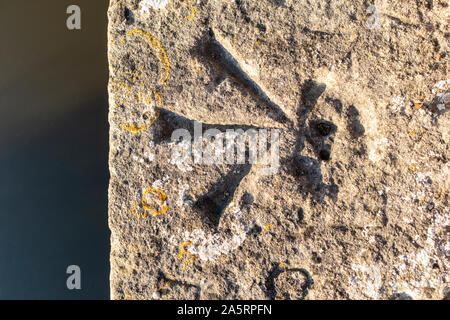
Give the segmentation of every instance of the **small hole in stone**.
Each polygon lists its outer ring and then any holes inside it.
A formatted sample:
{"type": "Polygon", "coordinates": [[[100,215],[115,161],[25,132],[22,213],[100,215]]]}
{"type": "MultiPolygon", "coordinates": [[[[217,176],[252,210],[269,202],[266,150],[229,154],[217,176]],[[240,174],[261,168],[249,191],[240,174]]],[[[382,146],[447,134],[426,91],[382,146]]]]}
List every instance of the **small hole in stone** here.
{"type": "Polygon", "coordinates": [[[302,208],[300,208],[298,212],[298,222],[302,222],[304,218],[304,213],[302,208]]]}
{"type": "Polygon", "coordinates": [[[134,22],[134,16],[131,10],[127,8],[125,8],[124,11],[124,18],[126,19],[126,23],[129,24],[135,23],[134,22]]]}
{"type": "Polygon", "coordinates": [[[322,136],[327,136],[331,133],[332,129],[331,125],[330,125],[326,123],[318,123],[316,126],[317,132],[322,136]]]}
{"type": "Polygon", "coordinates": [[[319,152],[319,155],[320,159],[326,161],[330,160],[331,154],[329,150],[323,149],[319,152]]]}

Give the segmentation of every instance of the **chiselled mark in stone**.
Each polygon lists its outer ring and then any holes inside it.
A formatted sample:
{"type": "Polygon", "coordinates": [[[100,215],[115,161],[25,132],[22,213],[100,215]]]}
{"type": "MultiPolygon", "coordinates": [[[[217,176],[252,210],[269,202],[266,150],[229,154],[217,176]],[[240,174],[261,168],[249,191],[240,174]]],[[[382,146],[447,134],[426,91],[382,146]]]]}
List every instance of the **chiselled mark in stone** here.
{"type": "Polygon", "coordinates": [[[266,294],[267,298],[271,299],[298,300],[303,300],[305,299],[314,283],[314,281],[309,273],[306,269],[302,268],[284,268],[284,264],[275,264],[266,280],[266,294]],[[277,285],[277,282],[280,282],[281,275],[287,278],[283,281],[285,285],[289,285],[295,288],[289,291],[293,292],[297,292],[299,295],[292,297],[286,292],[279,292],[280,290],[277,285]],[[298,279],[293,278],[300,274],[306,279],[302,282],[298,279]]]}
{"type": "Polygon", "coordinates": [[[350,106],[347,111],[347,128],[352,138],[353,139],[357,139],[361,137],[365,134],[365,129],[363,125],[361,123],[359,117],[359,111],[354,106],[350,106]]]}
{"type": "MultiPolygon", "coordinates": [[[[221,178],[210,186],[207,192],[198,196],[190,209],[193,215],[199,216],[202,227],[191,231],[186,231],[181,240],[182,249],[180,250],[181,256],[187,258],[187,263],[192,263],[194,257],[205,261],[214,260],[217,256],[229,253],[242,245],[246,238],[249,227],[243,222],[240,210],[232,201],[235,197],[236,191],[242,181],[250,172],[253,164],[226,164],[227,173],[221,178]],[[189,244],[188,250],[183,249],[189,244]],[[224,216],[224,222],[221,221],[224,216]]],[[[153,132],[156,143],[167,143],[172,139],[171,135],[175,129],[183,129],[188,131],[191,137],[195,137],[195,124],[202,126],[204,130],[215,129],[225,134],[229,129],[246,131],[260,129],[256,127],[239,125],[206,124],[194,121],[171,111],[162,109],[159,125],[155,127],[153,132]]],[[[245,159],[249,158],[251,152],[246,146],[245,151],[245,159]]],[[[272,150],[271,144],[268,148],[272,150]]]]}
{"type": "Polygon", "coordinates": [[[225,124],[200,121],[190,118],[188,118],[164,107],[160,108],[161,114],[159,118],[159,124],[155,132],[155,143],[169,142],[172,134],[174,130],[181,128],[188,130],[192,137],[194,134],[194,122],[200,123],[204,132],[210,129],[217,129],[222,132],[226,132],[228,130],[236,130],[241,129],[244,131],[253,130],[268,129],[266,130],[279,129],[276,127],[270,127],[236,124],[225,124]]]}
{"type": "Polygon", "coordinates": [[[334,34],[323,31],[317,30],[312,30],[305,26],[301,31],[304,34],[311,34],[318,37],[323,40],[328,39],[329,39],[334,36],[334,34]]]}
{"type": "Polygon", "coordinates": [[[296,145],[296,152],[287,162],[291,164],[288,169],[291,173],[300,182],[299,187],[299,191],[311,194],[314,198],[321,199],[325,196],[328,191],[331,196],[335,198],[337,194],[336,188],[333,184],[329,185],[324,184],[321,169],[320,162],[315,159],[306,156],[302,156],[301,153],[305,146],[305,142],[308,142],[314,150],[319,160],[328,161],[331,159],[331,145],[325,142],[333,140],[331,136],[337,131],[337,127],[331,122],[321,119],[308,121],[309,116],[313,112],[317,105],[318,100],[322,95],[326,89],[326,85],[312,80],[307,80],[304,84],[302,90],[302,95],[301,106],[298,110],[298,129],[296,145]]]}
{"type": "Polygon", "coordinates": [[[309,122],[309,127],[310,129],[307,138],[309,142],[313,147],[316,153],[320,159],[326,161],[330,160],[331,152],[331,146],[328,144],[326,142],[330,135],[334,134],[337,130],[337,127],[332,123],[328,121],[324,120],[313,120],[309,122]]]}
{"type": "Polygon", "coordinates": [[[402,26],[407,27],[416,27],[418,26],[414,24],[407,21],[405,20],[408,20],[404,18],[400,18],[392,15],[386,14],[385,15],[386,17],[392,21],[393,21],[402,26]]]}
{"type": "Polygon", "coordinates": [[[159,271],[158,274],[157,284],[160,289],[158,293],[161,298],[176,299],[199,300],[201,296],[201,290],[200,286],[183,281],[177,280],[172,277],[167,276],[161,271],[159,271]]]}
{"type": "Polygon", "coordinates": [[[315,107],[318,100],[325,90],[327,85],[319,83],[312,80],[307,80],[304,84],[302,90],[302,96],[301,105],[297,112],[298,122],[298,131],[296,147],[298,154],[303,150],[306,137],[308,133],[306,122],[308,117],[315,107]]]}
{"type": "Polygon", "coordinates": [[[233,199],[235,191],[241,182],[250,171],[252,165],[236,165],[231,168],[228,174],[221,178],[212,185],[209,192],[199,197],[194,205],[202,215],[207,225],[217,230],[222,215],[233,199]]]}
{"type": "Polygon", "coordinates": [[[249,231],[248,225],[243,222],[240,209],[231,202],[226,209],[228,224],[226,230],[221,232],[213,231],[204,228],[192,230],[191,232],[187,231],[183,234],[183,239],[192,243],[189,248],[189,252],[194,255],[199,257],[200,260],[207,261],[215,260],[218,256],[228,254],[241,246],[246,239],[249,231]]]}
{"type": "Polygon", "coordinates": [[[326,84],[319,83],[313,80],[309,80],[305,82],[302,91],[302,106],[299,110],[300,124],[303,124],[307,117],[310,112],[312,112],[317,103],[317,102],[320,97],[324,92],[326,88],[326,84]]]}
{"type": "Polygon", "coordinates": [[[233,49],[231,45],[226,45],[226,40],[218,40],[211,29],[209,36],[204,38],[199,53],[224,74],[228,75],[252,96],[257,102],[265,106],[268,110],[269,116],[273,112],[276,114],[271,116],[275,121],[283,123],[289,123],[291,121],[283,109],[279,105],[275,103],[273,98],[270,98],[266,92],[258,82],[250,75],[253,73],[246,69],[245,64],[239,61],[236,54],[234,55],[229,51],[233,49]]]}
{"type": "MultiPolygon", "coordinates": [[[[273,153],[273,148],[272,141],[267,143],[266,147],[261,148],[261,139],[250,141],[251,137],[247,135],[250,132],[257,133],[260,128],[250,126],[234,125],[206,124],[193,121],[175,113],[163,109],[159,124],[153,131],[155,143],[173,143],[172,139],[172,135],[175,130],[181,128],[187,131],[194,140],[186,141],[183,139],[182,143],[191,143],[194,158],[198,149],[194,146],[196,137],[202,137],[203,132],[206,132],[211,129],[217,130],[219,134],[216,138],[225,140],[223,147],[227,150],[232,150],[230,160],[226,154],[226,159],[222,158],[223,162],[228,164],[229,171],[220,179],[211,185],[209,191],[203,195],[199,195],[194,205],[197,213],[199,213],[205,225],[211,229],[217,229],[220,222],[220,218],[225,210],[233,199],[235,191],[245,177],[250,173],[253,163],[263,163],[266,155],[273,153]],[[226,136],[231,132],[236,133],[240,131],[245,139],[239,142],[243,142],[243,146],[239,147],[242,154],[236,154],[235,138],[226,136]],[[258,150],[254,150],[248,147],[254,143],[259,145],[258,150]],[[201,128],[201,132],[196,132],[196,126],[201,128]]],[[[205,143],[200,140],[200,144],[205,143]]],[[[177,144],[181,141],[175,141],[177,144]]]]}

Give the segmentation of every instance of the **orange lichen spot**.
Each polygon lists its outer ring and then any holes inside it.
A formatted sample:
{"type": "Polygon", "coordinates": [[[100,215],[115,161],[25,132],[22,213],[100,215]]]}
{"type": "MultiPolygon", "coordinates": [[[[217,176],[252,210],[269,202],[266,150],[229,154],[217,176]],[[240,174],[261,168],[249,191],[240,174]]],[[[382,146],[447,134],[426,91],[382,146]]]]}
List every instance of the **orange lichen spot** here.
{"type": "Polygon", "coordinates": [[[149,214],[153,216],[161,215],[165,213],[168,209],[168,205],[165,205],[166,196],[165,192],[159,189],[148,188],[144,193],[142,199],[142,205],[144,209],[150,211],[149,214]],[[148,204],[145,198],[149,193],[153,193],[157,195],[158,195],[158,199],[160,203],[161,207],[161,209],[157,211],[153,209],[153,206],[148,204]]]}
{"type": "Polygon", "coordinates": [[[441,55],[442,54],[438,53],[436,55],[436,60],[439,61],[441,60],[441,55]]]}
{"type": "Polygon", "coordinates": [[[158,39],[149,33],[145,33],[143,30],[135,29],[128,33],[128,35],[131,35],[136,34],[136,35],[144,37],[145,41],[150,44],[152,48],[158,50],[158,56],[163,66],[164,75],[162,77],[161,81],[164,85],[168,84],[165,82],[168,80],[170,73],[170,62],[164,48],[158,39]]]}
{"type": "Polygon", "coordinates": [[[135,201],[131,202],[133,203],[133,207],[134,208],[130,209],[130,212],[134,215],[136,215],[138,219],[142,219],[147,217],[148,215],[147,211],[146,213],[145,211],[144,214],[138,214],[137,211],[137,205],[135,201]]]}
{"type": "Polygon", "coordinates": [[[181,270],[186,270],[187,266],[194,262],[194,256],[189,252],[187,252],[187,256],[183,263],[183,268],[182,266],[181,270]]]}
{"type": "Polygon", "coordinates": [[[194,18],[195,18],[196,14],[196,12],[195,8],[192,7],[191,9],[191,13],[188,17],[190,20],[194,18]]]}
{"type": "Polygon", "coordinates": [[[136,123],[128,124],[120,124],[120,127],[126,130],[134,133],[138,133],[150,129],[151,127],[158,118],[159,118],[160,114],[160,110],[158,109],[156,112],[155,116],[150,120],[150,123],[142,125],[134,124],[136,123]]]}
{"type": "Polygon", "coordinates": [[[165,294],[168,287],[170,286],[171,282],[170,280],[165,283],[165,284],[162,288],[162,294],[165,294]]]}
{"type": "Polygon", "coordinates": [[[267,231],[273,226],[271,224],[267,224],[269,225],[266,225],[264,229],[267,231]]]}
{"type": "Polygon", "coordinates": [[[130,209],[130,211],[132,214],[136,214],[136,202],[135,201],[131,202],[133,203],[133,207],[134,208],[130,209]]]}
{"type": "Polygon", "coordinates": [[[143,213],[145,214],[137,215],[138,219],[142,219],[147,218],[148,214],[149,213],[145,212],[143,213]]]}
{"type": "Polygon", "coordinates": [[[190,245],[192,245],[192,242],[190,241],[186,242],[181,243],[180,247],[180,251],[178,257],[178,259],[182,259],[185,255],[186,257],[186,258],[183,263],[183,266],[181,270],[185,270],[188,265],[192,263],[193,263],[195,257],[187,250],[184,248],[190,245]]]}
{"type": "Polygon", "coordinates": [[[162,105],[162,100],[161,96],[158,92],[154,91],[151,92],[155,95],[155,96],[158,102],[158,107],[161,107],[162,105]]]}
{"type": "Polygon", "coordinates": [[[190,241],[186,242],[181,243],[180,247],[180,251],[178,257],[178,259],[180,259],[186,254],[187,250],[185,250],[185,247],[188,246],[192,245],[192,242],[190,241]]]}
{"type": "Polygon", "coordinates": [[[132,300],[133,299],[132,295],[128,294],[125,294],[125,295],[124,299],[127,300],[132,300]]]}
{"type": "Polygon", "coordinates": [[[421,108],[423,105],[424,104],[419,103],[414,105],[414,109],[416,109],[416,110],[421,108]]]}

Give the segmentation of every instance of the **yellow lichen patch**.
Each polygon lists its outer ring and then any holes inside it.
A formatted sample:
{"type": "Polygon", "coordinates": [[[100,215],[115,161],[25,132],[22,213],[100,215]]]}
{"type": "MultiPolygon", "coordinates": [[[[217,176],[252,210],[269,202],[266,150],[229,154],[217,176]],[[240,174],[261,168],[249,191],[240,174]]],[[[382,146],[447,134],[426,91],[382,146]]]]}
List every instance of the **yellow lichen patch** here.
{"type": "Polygon", "coordinates": [[[132,300],[133,299],[132,295],[128,294],[125,294],[125,295],[124,299],[127,300],[132,300]]]}
{"type": "Polygon", "coordinates": [[[195,8],[191,8],[191,12],[192,12],[188,17],[190,20],[194,18],[195,18],[196,14],[196,12],[195,8]]]}
{"type": "Polygon", "coordinates": [[[130,209],[130,211],[132,214],[136,214],[136,203],[137,202],[133,201],[133,207],[134,208],[130,209]]]}
{"type": "Polygon", "coordinates": [[[165,294],[168,287],[170,286],[171,282],[170,280],[165,283],[165,284],[162,288],[162,294],[165,294]]]}
{"type": "Polygon", "coordinates": [[[164,214],[168,209],[168,205],[165,205],[166,196],[165,192],[159,189],[148,188],[144,193],[143,196],[142,201],[142,205],[144,209],[150,211],[148,214],[155,216],[164,214]],[[161,209],[157,211],[153,209],[153,206],[148,204],[145,198],[150,193],[156,194],[160,203],[161,209]]]}
{"type": "Polygon", "coordinates": [[[194,257],[189,251],[187,254],[187,258],[184,262],[184,264],[181,270],[186,270],[187,266],[194,262],[194,257]]]}
{"type": "Polygon", "coordinates": [[[180,270],[185,270],[186,268],[189,264],[193,263],[194,259],[194,257],[189,251],[184,248],[187,246],[192,245],[192,242],[188,241],[190,242],[185,242],[181,243],[180,247],[180,251],[178,257],[178,259],[182,259],[186,254],[186,259],[184,259],[183,264],[183,268],[180,270]]]}
{"type": "Polygon", "coordinates": [[[159,118],[160,114],[160,112],[159,108],[156,112],[155,116],[150,120],[150,123],[142,125],[134,124],[136,123],[128,124],[120,124],[120,127],[126,130],[134,133],[138,133],[150,129],[151,127],[158,118],[159,118]]]}
{"type": "Polygon", "coordinates": [[[134,208],[130,209],[130,212],[134,215],[136,215],[138,219],[142,219],[147,217],[148,215],[147,211],[146,213],[145,211],[144,214],[138,214],[137,211],[137,205],[135,201],[131,202],[133,203],[133,207],[134,208]]]}
{"type": "Polygon", "coordinates": [[[187,250],[185,250],[185,247],[193,244],[192,243],[191,241],[187,241],[189,242],[185,242],[181,243],[180,247],[180,251],[178,257],[178,259],[180,259],[186,254],[187,250]]]}
{"type": "Polygon", "coordinates": [[[159,40],[150,34],[138,29],[134,29],[127,34],[130,35],[136,34],[136,35],[144,37],[145,41],[151,45],[151,47],[158,50],[158,56],[163,66],[163,71],[164,75],[162,77],[161,81],[164,85],[168,84],[165,82],[168,80],[170,73],[170,62],[164,48],[161,44],[159,40]]]}
{"type": "Polygon", "coordinates": [[[264,229],[267,231],[273,226],[271,224],[267,224],[269,225],[266,225],[264,229]]]}

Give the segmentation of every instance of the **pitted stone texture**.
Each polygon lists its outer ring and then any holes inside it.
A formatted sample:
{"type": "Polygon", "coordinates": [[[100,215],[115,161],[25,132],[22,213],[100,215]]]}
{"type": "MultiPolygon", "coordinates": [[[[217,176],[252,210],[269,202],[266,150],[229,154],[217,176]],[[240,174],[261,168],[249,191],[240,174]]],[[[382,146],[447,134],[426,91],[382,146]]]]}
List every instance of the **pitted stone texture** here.
{"type": "Polygon", "coordinates": [[[112,0],[109,8],[110,116],[110,157],[109,222],[111,230],[111,293],[113,299],[373,299],[442,299],[449,293],[449,166],[448,161],[449,119],[448,24],[449,8],[445,1],[375,1],[375,8],[368,9],[366,1],[249,0],[169,1],[165,7],[143,10],[139,0],[112,0]],[[273,175],[263,175],[261,165],[195,164],[184,165],[172,157],[176,144],[169,139],[176,129],[194,130],[194,120],[202,123],[203,129],[278,129],[280,133],[280,171],[273,175]],[[152,216],[142,205],[142,197],[148,189],[164,191],[165,199],[157,192],[149,192],[145,201],[164,214],[152,216]],[[123,129],[132,123],[136,132],[123,129]]]}

